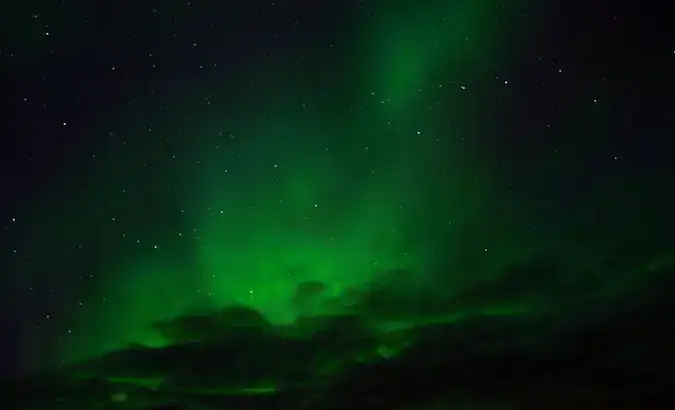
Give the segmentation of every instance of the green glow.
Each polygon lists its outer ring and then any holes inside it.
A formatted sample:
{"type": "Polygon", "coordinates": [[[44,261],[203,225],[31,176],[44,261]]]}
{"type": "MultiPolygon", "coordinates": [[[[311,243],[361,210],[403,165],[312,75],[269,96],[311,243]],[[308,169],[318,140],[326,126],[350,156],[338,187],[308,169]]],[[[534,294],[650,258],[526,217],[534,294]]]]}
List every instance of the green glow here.
{"type": "MultiPolygon", "coordinates": [[[[616,244],[608,225],[589,210],[556,222],[556,229],[542,229],[536,222],[543,213],[536,205],[511,193],[480,136],[500,132],[487,120],[472,85],[493,77],[497,60],[508,66],[508,51],[516,48],[503,37],[512,26],[499,11],[499,4],[464,0],[430,2],[423,7],[384,1],[372,7],[378,12],[353,19],[353,32],[335,46],[343,60],[329,72],[345,72],[344,78],[304,75],[306,68],[286,62],[274,70],[253,62],[249,74],[225,81],[224,88],[256,82],[231,105],[217,110],[188,102],[180,111],[162,113],[168,125],[150,135],[124,135],[131,141],[155,138],[128,150],[121,146],[104,150],[97,162],[95,188],[35,212],[47,215],[48,223],[36,222],[52,259],[62,262],[52,239],[68,235],[92,239],[85,250],[95,282],[72,291],[73,303],[54,318],[53,354],[26,348],[26,368],[98,357],[111,367],[77,369],[82,379],[105,373],[106,381],[155,388],[170,383],[167,370],[140,363],[123,366],[103,354],[129,347],[176,348],[175,342],[210,341],[210,335],[232,331],[222,338],[239,342],[246,337],[228,327],[236,316],[225,317],[223,308],[242,305],[259,311],[271,325],[256,324],[265,343],[288,343],[301,352],[317,349],[316,335],[334,330],[321,321],[328,321],[346,334],[359,333],[330,315],[358,313],[364,320],[363,340],[325,348],[314,357],[286,357],[271,349],[257,349],[255,355],[266,356],[265,365],[242,363],[220,379],[201,374],[182,389],[201,394],[272,394],[279,381],[301,377],[289,370],[312,361],[300,376],[341,374],[348,364],[391,360],[413,345],[418,327],[457,323],[481,314],[506,320],[540,312],[551,313],[559,306],[589,305],[598,299],[615,300],[629,293],[638,276],[672,265],[672,250],[667,249],[645,268],[643,259],[611,271],[602,257],[616,244]],[[565,266],[538,266],[550,253],[565,266]],[[187,315],[193,320],[179,325],[171,320],[187,315]]],[[[213,85],[195,85],[188,92],[167,84],[168,100],[193,101],[195,95],[208,95],[213,85]]],[[[622,228],[645,236],[646,216],[622,221],[622,228]]],[[[598,204],[615,204],[625,197],[609,190],[598,194],[598,204]]],[[[70,192],[67,179],[55,191],[70,192]]],[[[204,352],[185,351],[204,361],[204,352]]],[[[27,332],[26,341],[40,339],[27,332]]]]}
{"type": "Polygon", "coordinates": [[[364,31],[358,32],[366,38],[372,36],[373,61],[368,65],[376,69],[372,76],[377,79],[373,85],[384,108],[384,112],[390,115],[410,115],[411,107],[424,101],[433,88],[446,87],[460,90],[462,86],[469,86],[473,80],[491,72],[494,60],[501,55],[497,46],[505,32],[501,31],[507,28],[495,9],[482,2],[463,0],[451,2],[436,0],[427,2],[422,6],[415,3],[395,2],[384,2],[378,13],[379,19],[378,24],[364,26],[364,31]]]}
{"type": "MultiPolygon", "coordinates": [[[[217,58],[231,67],[200,65],[199,75],[162,74],[145,88],[133,89],[120,105],[105,107],[98,128],[113,127],[90,164],[68,163],[68,170],[56,173],[47,193],[26,213],[13,262],[24,277],[6,281],[18,289],[25,283],[30,290],[11,296],[23,311],[8,320],[20,330],[21,357],[17,360],[28,378],[0,383],[25,409],[587,408],[565,402],[587,401],[607,407],[672,388],[672,361],[660,356],[675,340],[662,329],[671,324],[675,247],[667,216],[675,206],[662,187],[670,185],[651,175],[608,179],[606,184],[575,196],[577,176],[605,182],[590,170],[520,146],[519,134],[547,116],[521,97],[540,86],[536,74],[551,82],[606,73],[517,72],[541,57],[525,43],[531,28],[542,24],[517,6],[525,1],[425,0],[357,0],[330,16],[341,27],[320,40],[274,36],[275,42],[217,58]],[[508,116],[524,106],[538,112],[532,121],[508,116]],[[527,170],[541,175],[520,176],[520,155],[539,154],[525,160],[527,170]],[[86,186],[77,186],[69,174],[86,175],[86,186]]],[[[564,106],[557,109],[552,135],[576,134],[561,152],[595,133],[615,102],[571,107],[584,92],[543,101],[564,106]]],[[[54,39],[26,39],[35,56],[45,47],[55,59],[63,51],[54,39]]],[[[34,36],[34,28],[9,25],[7,31],[34,36]]],[[[317,21],[293,22],[293,33],[317,21]]]]}
{"type": "MultiPolygon", "coordinates": [[[[69,359],[88,356],[131,343],[160,346],[166,343],[150,326],[154,322],[190,312],[204,312],[237,303],[259,309],[272,323],[290,323],[299,315],[340,312],[340,295],[384,281],[399,287],[422,291],[432,287],[438,252],[448,252],[446,242],[440,245],[439,238],[458,233],[457,245],[449,250],[458,256],[483,252],[483,244],[467,243],[460,233],[487,224],[485,209],[495,195],[494,179],[477,158],[475,147],[460,140],[460,134],[478,126],[457,124],[456,131],[444,132],[441,143],[435,136],[445,125],[417,108],[419,90],[441,69],[462,74],[466,82],[483,75],[476,62],[485,63],[496,54],[489,49],[499,35],[486,21],[485,8],[464,0],[449,6],[442,1],[425,8],[402,8],[382,3],[377,24],[355,24],[354,36],[362,39],[359,54],[372,56],[362,62],[370,68],[359,75],[372,78],[371,87],[357,90],[349,106],[366,108],[362,115],[306,115],[321,112],[321,105],[308,100],[303,111],[293,100],[301,89],[310,89],[289,69],[274,74],[275,89],[248,96],[243,104],[226,115],[192,112],[189,128],[180,131],[190,141],[174,148],[184,164],[194,164],[194,169],[152,178],[158,186],[169,184],[176,187],[161,206],[170,219],[183,219],[181,228],[164,227],[147,243],[136,244],[143,252],[98,266],[106,283],[84,297],[88,308],[67,321],[76,323],[62,353],[69,359]],[[327,286],[316,302],[300,309],[290,303],[299,283],[316,280],[327,286]],[[402,113],[421,118],[418,125],[408,120],[389,122],[402,113]],[[436,173],[451,164],[443,180],[430,179],[427,174],[436,173]]],[[[474,273],[473,281],[524,255],[515,255],[504,246],[493,252],[489,265],[474,273]]],[[[119,162],[124,162],[122,153],[112,153],[101,174],[109,176],[111,186],[120,186],[119,162]]],[[[448,278],[447,294],[461,289],[465,280],[448,278]]],[[[468,119],[475,115],[472,107],[457,105],[457,115],[468,119]]],[[[87,201],[89,207],[97,207],[96,199],[87,201]]],[[[446,86],[460,88],[460,81],[446,86]]]]}

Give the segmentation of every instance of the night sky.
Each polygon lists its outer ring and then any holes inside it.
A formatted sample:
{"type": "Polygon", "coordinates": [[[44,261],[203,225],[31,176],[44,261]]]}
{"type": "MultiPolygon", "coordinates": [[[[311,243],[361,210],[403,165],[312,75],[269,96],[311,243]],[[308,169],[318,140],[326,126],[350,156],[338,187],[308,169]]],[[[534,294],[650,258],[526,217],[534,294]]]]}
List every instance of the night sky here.
{"type": "Polygon", "coordinates": [[[421,315],[413,295],[423,293],[428,300],[455,300],[453,312],[492,312],[511,315],[593,302],[594,306],[629,305],[632,287],[648,283],[654,272],[675,264],[673,108],[675,104],[675,26],[669,2],[402,0],[94,2],[44,1],[12,2],[0,15],[1,182],[0,225],[2,229],[0,300],[2,336],[2,375],[17,375],[94,356],[135,343],[158,347],[166,343],[149,325],[177,316],[240,304],[259,310],[271,323],[290,323],[298,316],[328,309],[326,304],[296,304],[298,284],[322,282],[322,298],[337,299],[377,285],[409,294],[389,320],[410,320],[421,315]],[[512,276],[510,267],[536,263],[557,268],[512,276]]]}

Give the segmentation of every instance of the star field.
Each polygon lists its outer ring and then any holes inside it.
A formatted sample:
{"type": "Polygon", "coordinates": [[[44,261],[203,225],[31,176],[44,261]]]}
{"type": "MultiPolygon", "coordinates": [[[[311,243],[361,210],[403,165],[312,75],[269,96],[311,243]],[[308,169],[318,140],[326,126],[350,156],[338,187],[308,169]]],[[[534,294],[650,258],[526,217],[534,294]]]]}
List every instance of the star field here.
{"type": "MultiPolygon", "coordinates": [[[[664,11],[622,2],[606,6],[583,2],[367,1],[248,1],[234,5],[203,2],[110,2],[83,4],[65,1],[15,5],[0,19],[3,120],[1,224],[3,228],[2,324],[14,335],[2,343],[12,362],[3,371],[11,375],[101,354],[134,343],[163,347],[167,342],[148,325],[190,312],[203,312],[234,304],[252,306],[273,323],[290,323],[298,317],[326,308],[291,306],[299,282],[321,281],[328,299],[380,283],[439,299],[475,294],[465,304],[475,310],[539,311],[570,298],[553,276],[519,283],[538,291],[521,292],[519,286],[504,284],[499,297],[467,292],[483,283],[500,283],[508,267],[550,257],[570,272],[601,270],[588,295],[622,292],[618,271],[604,272],[622,247],[639,248],[635,257],[620,253],[622,270],[673,258],[672,182],[675,43],[664,11]]],[[[575,273],[567,280],[587,283],[575,273]]],[[[406,319],[420,314],[412,307],[406,319]]]]}

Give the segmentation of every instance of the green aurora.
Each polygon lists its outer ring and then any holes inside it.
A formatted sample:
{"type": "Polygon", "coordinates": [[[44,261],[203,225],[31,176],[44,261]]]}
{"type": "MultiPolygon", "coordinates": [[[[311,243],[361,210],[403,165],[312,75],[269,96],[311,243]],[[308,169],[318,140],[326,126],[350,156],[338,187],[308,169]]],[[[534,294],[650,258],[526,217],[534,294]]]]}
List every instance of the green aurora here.
{"type": "MultiPolygon", "coordinates": [[[[382,5],[380,22],[354,24],[354,39],[336,46],[345,52],[337,67],[347,67],[343,86],[350,88],[335,107],[326,107],[319,92],[333,79],[331,73],[305,79],[306,68],[290,63],[271,74],[268,67],[251,67],[258,91],[244,97],[228,112],[192,109],[181,132],[185,140],[174,145],[172,135],[150,136],[167,140],[165,152],[130,153],[119,150],[109,153],[99,173],[107,180],[98,193],[84,195],[82,212],[93,220],[101,216],[101,206],[118,212],[146,214],[157,210],[135,208],[131,203],[171,185],[173,192],[159,192],[163,217],[170,226],[180,217],[185,231],[166,226],[149,242],[137,244],[140,251],[129,258],[113,256],[120,253],[113,244],[97,269],[106,282],[84,296],[88,309],[73,313],[77,324],[62,353],[68,359],[91,355],[133,342],[155,345],[163,343],[148,324],[192,311],[200,311],[238,303],[261,310],[271,322],[290,323],[299,313],[290,303],[298,283],[315,279],[327,284],[326,297],[338,296],[346,289],[361,288],[377,279],[421,289],[432,286],[438,253],[448,246],[437,239],[473,230],[474,220],[485,224],[486,205],[495,201],[495,177],[485,170],[475,149],[459,137],[463,133],[489,131],[477,119],[477,108],[461,102],[461,83],[438,83],[439,87],[457,87],[456,119],[449,119],[420,103],[434,98],[434,88],[420,90],[440,70],[458,73],[467,84],[484,75],[497,51],[489,49],[500,33],[485,23],[484,7],[465,0],[449,7],[442,1],[423,9],[382,5]],[[145,155],[159,175],[148,175],[147,192],[129,192],[130,200],[113,189],[138,176],[138,170],[124,170],[124,163],[138,163],[128,156],[145,155]],[[170,169],[172,153],[180,159],[180,169],[170,169]],[[444,179],[432,178],[449,163],[444,179]],[[412,24],[408,18],[412,10],[416,17],[412,24]],[[452,125],[450,135],[443,128],[452,125]]],[[[526,255],[502,245],[480,276],[526,255]]],[[[456,255],[482,252],[491,244],[456,244],[456,255]]],[[[464,279],[458,276],[445,292],[461,289],[464,279]]],[[[101,229],[105,243],[114,224],[101,229]]],[[[120,214],[115,221],[123,226],[125,217],[120,214]]],[[[134,238],[125,236],[116,240],[134,242],[134,238]]],[[[184,98],[178,89],[171,98],[184,98]]],[[[81,220],[83,213],[71,216],[81,220]]]]}
{"type": "MultiPolygon", "coordinates": [[[[58,311],[48,337],[41,330],[25,329],[23,363],[29,368],[92,357],[133,344],[160,346],[168,343],[151,326],[159,321],[236,305],[252,306],[274,324],[291,324],[297,317],[345,310],[350,296],[382,288],[403,296],[398,309],[372,313],[377,319],[403,323],[477,311],[504,314],[551,309],[571,297],[567,289],[575,289],[574,300],[587,298],[579,290],[609,298],[622,294],[628,286],[622,275],[596,280],[562,277],[568,272],[603,270],[607,265],[606,254],[618,245],[613,236],[620,218],[623,231],[635,232],[634,240],[654,233],[654,216],[613,215],[611,205],[625,200],[619,187],[608,186],[594,194],[594,207],[579,207],[564,213],[510,192],[504,171],[497,168],[479,136],[499,134],[482,102],[479,83],[493,76],[518,51],[517,37],[526,35],[527,27],[516,27],[497,2],[427,2],[424,7],[383,1],[367,6],[374,11],[345,19],[352,32],[336,41],[329,55],[306,56],[302,61],[280,52],[271,61],[255,58],[218,85],[231,94],[231,101],[211,101],[197,96],[208,95],[214,83],[158,84],[167,107],[157,111],[147,89],[136,90],[133,106],[110,107],[111,116],[133,125],[134,133],[115,130],[86,170],[97,182],[89,187],[72,187],[67,176],[55,178],[51,200],[30,210],[36,230],[43,232],[35,244],[43,253],[41,270],[66,270],[70,265],[86,266],[93,279],[71,286],[73,305],[58,311]],[[520,283],[525,290],[509,286],[508,268],[550,255],[564,261],[560,276],[520,283]],[[293,303],[299,284],[315,282],[326,285],[306,304],[293,303]],[[461,300],[424,311],[417,310],[414,294],[436,301],[461,300]]],[[[672,251],[655,246],[624,273],[629,278],[649,272],[645,260],[668,263],[672,251]]],[[[659,193],[634,180],[644,192],[641,202],[649,202],[659,193]]],[[[84,172],[78,164],[64,174],[84,172]]]]}

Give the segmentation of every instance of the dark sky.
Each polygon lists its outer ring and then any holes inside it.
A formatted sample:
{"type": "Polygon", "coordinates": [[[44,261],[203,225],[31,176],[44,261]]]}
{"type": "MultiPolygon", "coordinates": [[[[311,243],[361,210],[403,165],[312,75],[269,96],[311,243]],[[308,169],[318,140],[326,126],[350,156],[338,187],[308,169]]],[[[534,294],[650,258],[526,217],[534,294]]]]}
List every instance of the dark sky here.
{"type": "MultiPolygon", "coordinates": [[[[1,184],[0,223],[2,227],[0,308],[6,373],[23,372],[46,365],[98,354],[132,342],[158,344],[147,324],[191,311],[241,303],[258,309],[275,322],[286,323],[298,315],[288,303],[298,283],[320,279],[334,296],[379,280],[414,291],[442,288],[443,296],[465,295],[485,281],[500,284],[500,297],[477,296],[471,307],[506,309],[522,297],[518,286],[532,287],[532,280],[498,280],[508,267],[548,255],[570,272],[600,268],[599,289],[620,289],[617,271],[673,262],[675,250],[672,239],[675,79],[675,23],[669,2],[588,1],[364,0],[206,2],[61,1],[13,2],[0,13],[1,184]]],[[[535,281],[546,298],[555,293],[560,279],[544,275],[535,281]]],[[[542,309],[529,298],[525,309],[542,309]]]]}

